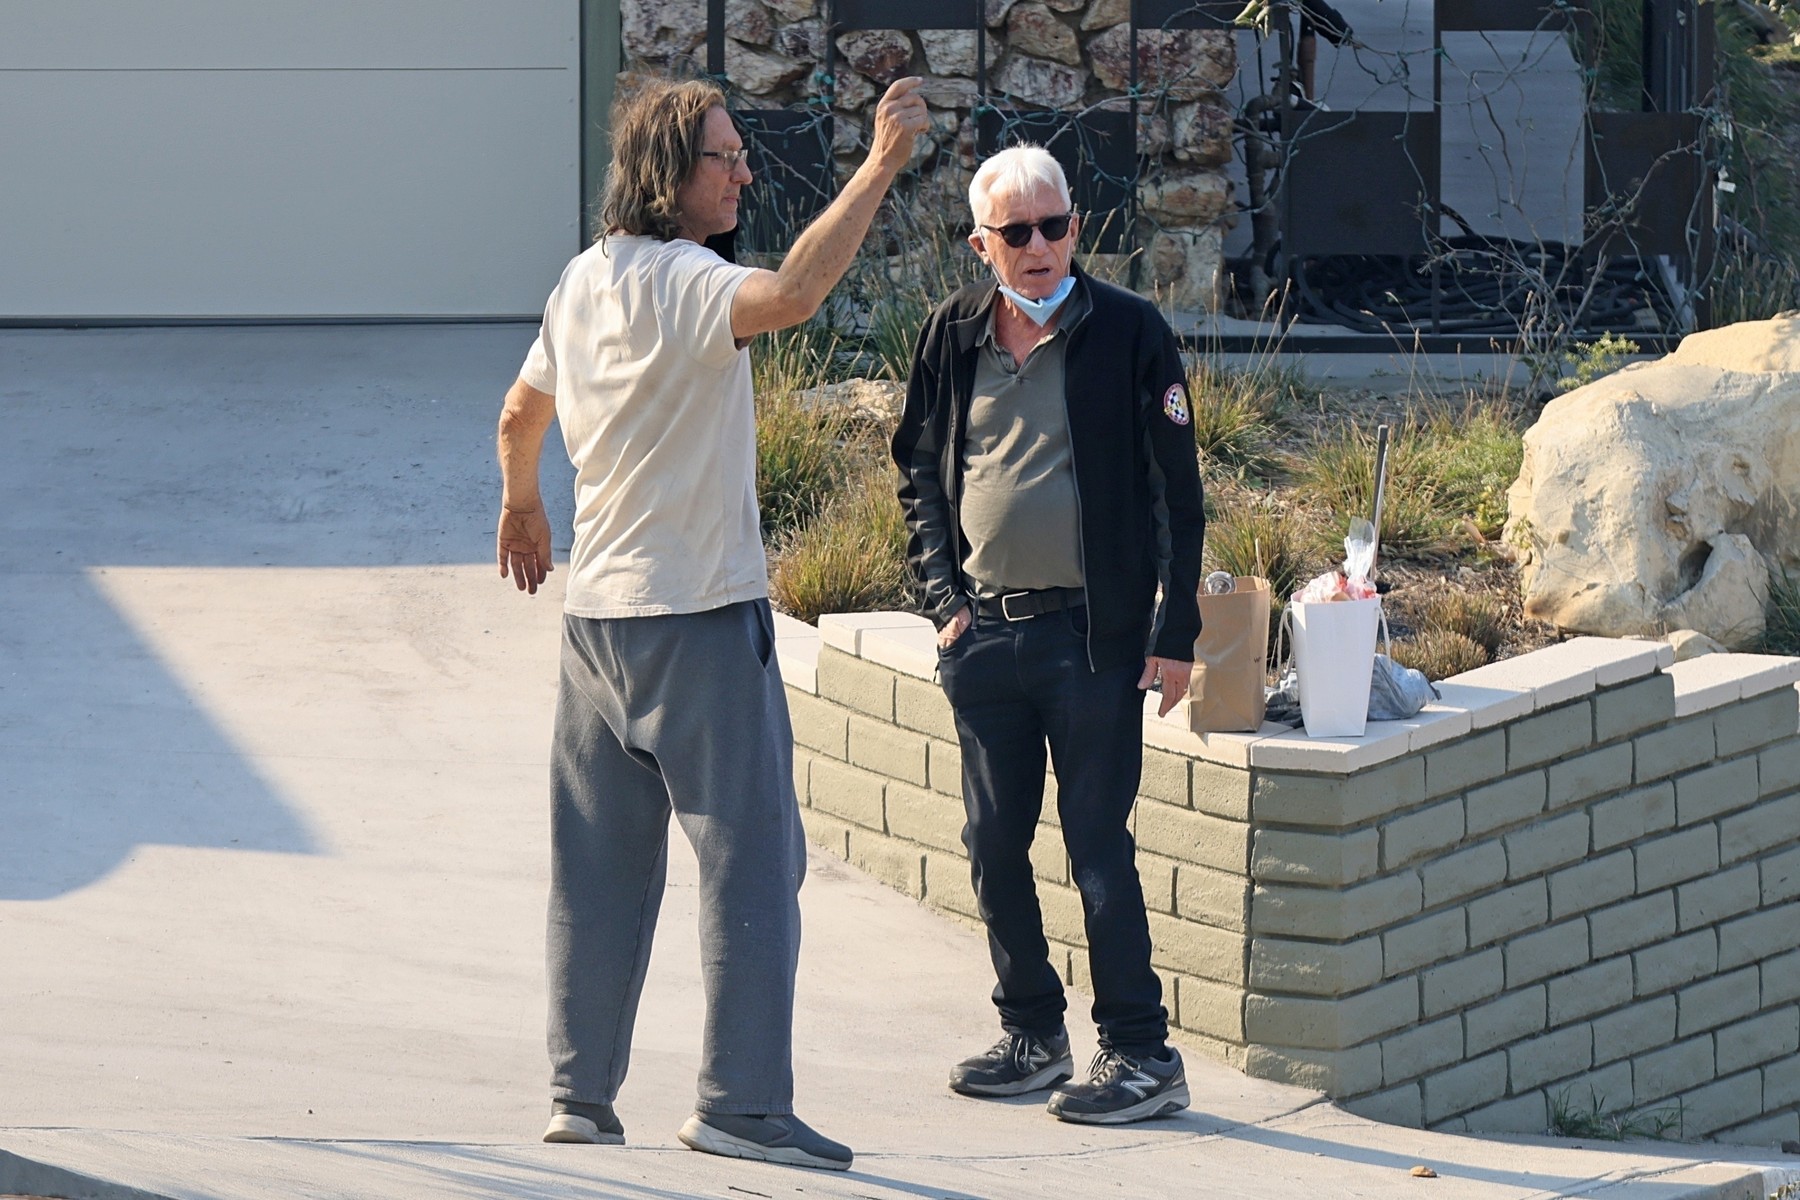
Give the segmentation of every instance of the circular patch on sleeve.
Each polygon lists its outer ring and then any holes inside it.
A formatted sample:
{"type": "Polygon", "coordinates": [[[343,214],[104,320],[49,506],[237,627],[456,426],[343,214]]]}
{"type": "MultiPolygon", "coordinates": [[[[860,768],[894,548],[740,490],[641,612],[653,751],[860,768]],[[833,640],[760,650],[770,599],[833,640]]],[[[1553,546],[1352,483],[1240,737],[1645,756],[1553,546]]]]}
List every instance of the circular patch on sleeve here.
{"type": "Polygon", "coordinates": [[[1166,416],[1174,423],[1181,426],[1189,425],[1191,419],[1187,394],[1182,383],[1175,383],[1167,391],[1163,399],[1163,408],[1166,416]]]}

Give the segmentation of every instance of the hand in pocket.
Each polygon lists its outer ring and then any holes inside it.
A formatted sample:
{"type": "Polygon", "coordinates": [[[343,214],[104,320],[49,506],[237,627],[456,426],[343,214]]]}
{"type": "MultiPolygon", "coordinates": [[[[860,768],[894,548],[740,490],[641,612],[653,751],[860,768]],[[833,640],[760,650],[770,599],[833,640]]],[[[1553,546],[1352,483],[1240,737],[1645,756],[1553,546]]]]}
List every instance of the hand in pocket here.
{"type": "Polygon", "coordinates": [[[947,650],[966,633],[972,624],[972,607],[965,604],[938,632],[937,644],[940,651],[947,650]]]}

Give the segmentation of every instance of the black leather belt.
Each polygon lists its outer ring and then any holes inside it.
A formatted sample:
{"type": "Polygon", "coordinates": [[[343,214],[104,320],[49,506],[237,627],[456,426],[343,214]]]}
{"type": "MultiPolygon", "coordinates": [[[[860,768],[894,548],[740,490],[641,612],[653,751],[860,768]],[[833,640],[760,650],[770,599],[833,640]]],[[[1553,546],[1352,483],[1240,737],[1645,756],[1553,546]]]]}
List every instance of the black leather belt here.
{"type": "Polygon", "coordinates": [[[1011,592],[995,597],[978,597],[975,602],[977,611],[981,616],[1009,621],[1017,621],[1053,612],[1080,607],[1086,604],[1085,590],[1081,588],[1050,588],[1046,589],[1011,592]]]}

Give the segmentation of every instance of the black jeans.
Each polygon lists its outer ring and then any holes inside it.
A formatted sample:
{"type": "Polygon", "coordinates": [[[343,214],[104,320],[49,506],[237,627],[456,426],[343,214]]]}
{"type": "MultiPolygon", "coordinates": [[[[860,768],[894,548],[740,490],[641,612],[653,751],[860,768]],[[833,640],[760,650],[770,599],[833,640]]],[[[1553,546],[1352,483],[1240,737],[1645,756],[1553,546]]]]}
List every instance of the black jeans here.
{"type": "Polygon", "coordinates": [[[1085,657],[1086,609],[1077,608],[1013,622],[978,616],[974,625],[940,655],[940,680],[952,707],[961,745],[966,822],[963,838],[998,980],[993,996],[1005,1030],[1045,1035],[1061,1027],[1066,1006],[1061,978],[1051,965],[1029,855],[1043,801],[1047,747],[1056,774],[1058,815],[1083,905],[1095,999],[1092,1015],[1103,1045],[1132,1054],[1155,1053],[1166,1043],[1167,1023],[1160,980],[1150,966],[1151,946],[1129,821],[1141,772],[1143,693],[1136,688],[1141,663],[1093,673],[1085,657]]]}

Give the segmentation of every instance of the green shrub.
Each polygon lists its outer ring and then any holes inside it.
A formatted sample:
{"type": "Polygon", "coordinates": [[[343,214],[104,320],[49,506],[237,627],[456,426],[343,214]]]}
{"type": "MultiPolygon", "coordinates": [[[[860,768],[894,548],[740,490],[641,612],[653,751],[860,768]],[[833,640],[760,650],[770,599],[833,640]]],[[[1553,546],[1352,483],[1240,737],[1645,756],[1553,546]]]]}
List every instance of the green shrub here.
{"type": "MultiPolygon", "coordinates": [[[[1501,404],[1473,402],[1458,412],[1440,407],[1410,418],[1391,429],[1381,535],[1383,557],[1413,558],[1466,550],[1482,540],[1498,536],[1506,518],[1506,492],[1516,478],[1522,462],[1522,438],[1515,417],[1501,404]]],[[[1370,515],[1373,505],[1376,436],[1370,429],[1344,424],[1324,434],[1290,466],[1303,495],[1334,518],[1324,551],[1341,556],[1341,532],[1352,517],[1370,515]]]]}
{"type": "MultiPolygon", "coordinates": [[[[1757,256],[1800,262],[1800,170],[1787,135],[1800,115],[1794,91],[1776,82],[1771,68],[1793,60],[1793,49],[1778,38],[1773,45],[1759,46],[1740,6],[1714,3],[1720,104],[1717,116],[1728,121],[1728,134],[1718,140],[1717,149],[1734,190],[1721,195],[1721,214],[1744,228],[1757,244],[1757,256]]],[[[1593,6],[1598,22],[1595,100],[1600,106],[1624,113],[1643,109],[1643,5],[1640,0],[1596,0],[1593,6]]],[[[1757,318],[1773,315],[1773,310],[1753,312],[1757,318]]],[[[1715,314],[1714,324],[1727,323],[1727,317],[1715,314]]],[[[1750,319],[1734,313],[1728,319],[1750,319]]]]}
{"type": "Polygon", "coordinates": [[[1280,460],[1275,441],[1279,433],[1277,411],[1269,402],[1270,397],[1243,383],[1243,377],[1202,360],[1188,376],[1193,428],[1202,471],[1209,476],[1269,477],[1280,460]]]}
{"type": "Polygon", "coordinates": [[[1567,357],[1571,373],[1559,379],[1557,385],[1560,391],[1567,392],[1589,384],[1618,370],[1625,365],[1627,359],[1641,352],[1638,344],[1623,336],[1607,333],[1595,342],[1575,343],[1568,350],[1567,357]]]}
{"type": "MultiPolygon", "coordinates": [[[[1318,392],[1292,356],[1283,353],[1281,336],[1258,342],[1248,354],[1227,356],[1214,342],[1190,363],[1188,379],[1196,439],[1203,467],[1211,475],[1232,474],[1268,479],[1283,462],[1276,443],[1289,429],[1289,416],[1304,403],[1317,398],[1318,392]]],[[[1272,310],[1263,313],[1266,321],[1278,315],[1272,310]]]]}
{"type": "Polygon", "coordinates": [[[1456,413],[1444,408],[1432,412],[1422,428],[1424,465],[1434,480],[1440,502],[1461,517],[1469,519],[1485,540],[1499,536],[1507,515],[1506,493],[1518,476],[1523,458],[1522,432],[1517,419],[1504,405],[1492,402],[1472,402],[1456,413]]]}
{"type": "Polygon", "coordinates": [[[1481,648],[1490,660],[1498,652],[1506,638],[1506,614],[1502,605],[1489,595],[1446,589],[1432,594],[1414,610],[1421,629],[1447,631],[1462,635],[1481,648]]]}
{"type": "Polygon", "coordinates": [[[1248,499],[1222,505],[1208,523],[1203,550],[1203,571],[1222,570],[1234,575],[1256,575],[1270,580],[1272,604],[1280,605],[1311,576],[1312,559],[1308,549],[1313,538],[1303,519],[1295,513],[1248,499]]]}
{"type": "Polygon", "coordinates": [[[1203,390],[1229,396],[1246,408],[1257,412],[1278,428],[1293,410],[1318,394],[1298,365],[1280,355],[1277,347],[1251,353],[1244,363],[1227,362],[1219,353],[1204,353],[1194,361],[1189,371],[1190,389],[1197,393],[1203,390]]]}
{"type": "Polygon", "coordinates": [[[775,605],[794,617],[813,624],[824,613],[879,611],[916,608],[916,601],[904,563],[906,533],[891,471],[878,462],[864,461],[812,522],[795,530],[780,541],[770,576],[771,595],[775,605]]]}
{"type": "Polygon", "coordinates": [[[1678,1101],[1675,1105],[1633,1113],[1628,1111],[1606,1111],[1606,1095],[1589,1086],[1586,1104],[1573,1099],[1571,1088],[1564,1088],[1550,1096],[1550,1121],[1548,1133],[1555,1136],[1593,1140],[1665,1139],[1673,1134],[1679,1137],[1684,1111],[1678,1101]]]}
{"type": "Polygon", "coordinates": [[[834,411],[809,409],[789,390],[771,390],[760,393],[756,403],[757,493],[765,534],[776,537],[818,516],[841,481],[844,457],[841,447],[847,432],[847,419],[834,411]]]}
{"type": "Polygon", "coordinates": [[[901,383],[908,379],[916,340],[933,306],[919,291],[897,290],[874,301],[870,311],[868,341],[870,350],[879,364],[880,375],[901,383]]]}
{"type": "Polygon", "coordinates": [[[1718,74],[1732,133],[1718,145],[1728,177],[1737,187],[1721,197],[1723,214],[1745,227],[1761,242],[1762,252],[1791,259],[1800,254],[1800,165],[1789,134],[1800,117],[1800,102],[1794,90],[1775,81],[1773,68],[1793,62],[1793,45],[1780,38],[1768,46],[1759,45],[1738,5],[1721,5],[1717,13],[1718,74]]]}
{"type": "Polygon", "coordinates": [[[1488,652],[1466,635],[1446,629],[1422,629],[1409,639],[1397,640],[1392,644],[1392,658],[1401,665],[1421,671],[1430,680],[1437,681],[1487,664],[1491,660],[1488,652]]]}
{"type": "MultiPolygon", "coordinates": [[[[909,208],[888,209],[889,226],[867,241],[847,280],[846,293],[854,307],[866,313],[864,348],[874,360],[873,373],[903,383],[908,377],[916,339],[931,311],[983,269],[962,234],[966,228],[923,203],[916,212],[909,208]]],[[[959,204],[953,211],[958,214],[966,211],[959,204]]]]}
{"type": "Polygon", "coordinates": [[[1758,255],[1743,248],[1722,247],[1710,292],[1713,304],[1712,319],[1715,327],[1751,320],[1763,320],[1800,307],[1800,266],[1787,257],[1758,255]]]}
{"type": "MultiPolygon", "coordinates": [[[[1382,557],[1425,557],[1461,548],[1467,539],[1460,534],[1458,517],[1442,502],[1423,429],[1411,420],[1394,430],[1390,442],[1381,534],[1382,557]]],[[[1322,434],[1312,446],[1289,461],[1301,496],[1329,518],[1322,524],[1316,551],[1335,561],[1343,558],[1342,540],[1350,519],[1372,514],[1375,479],[1376,440],[1373,432],[1346,423],[1322,434]]]]}
{"type": "Polygon", "coordinates": [[[1766,610],[1766,627],[1760,648],[1763,653],[1800,657],[1800,584],[1778,569],[1771,571],[1770,593],[1766,610]]]}
{"type": "Polygon", "coordinates": [[[837,376],[844,347],[841,338],[822,317],[816,316],[801,324],[757,337],[750,344],[753,384],[757,396],[797,392],[833,381],[837,376]]]}

